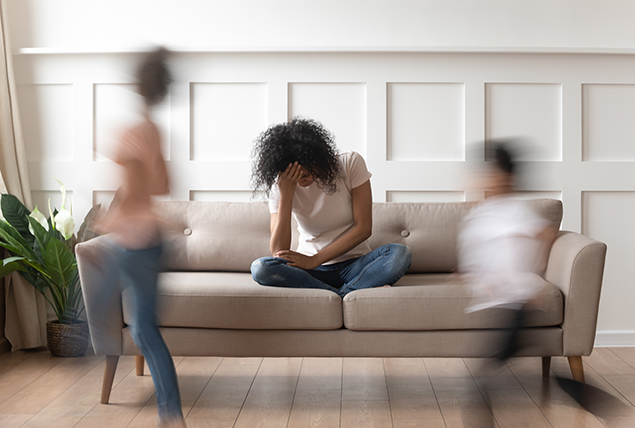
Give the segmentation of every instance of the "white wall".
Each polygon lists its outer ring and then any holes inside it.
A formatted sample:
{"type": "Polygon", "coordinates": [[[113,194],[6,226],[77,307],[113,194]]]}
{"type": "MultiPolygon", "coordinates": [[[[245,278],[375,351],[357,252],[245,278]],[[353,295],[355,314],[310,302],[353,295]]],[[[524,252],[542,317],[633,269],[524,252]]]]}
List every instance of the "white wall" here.
{"type": "Polygon", "coordinates": [[[114,48],[135,47],[149,43],[163,43],[183,47],[339,47],[345,46],[376,47],[412,46],[421,47],[494,47],[617,48],[633,49],[635,45],[635,27],[631,24],[635,13],[635,2],[628,0],[544,0],[522,1],[495,0],[173,0],[4,0],[8,3],[15,48],[39,47],[114,48]]]}
{"type": "MultiPolygon", "coordinates": [[[[175,200],[248,200],[251,140],[267,126],[299,113],[320,119],[335,133],[340,147],[363,152],[374,175],[373,189],[375,201],[412,201],[477,200],[483,196],[470,190],[460,178],[466,171],[466,146],[485,138],[522,135],[536,148],[529,158],[541,177],[530,185],[531,195],[561,198],[565,206],[563,227],[609,243],[609,250],[600,313],[598,344],[635,344],[635,316],[629,304],[635,300],[635,281],[632,215],[635,205],[635,51],[622,55],[606,54],[607,50],[635,48],[635,27],[626,22],[635,11],[631,1],[595,2],[539,1],[528,4],[501,1],[285,2],[235,2],[178,2],[131,2],[133,6],[113,7],[117,2],[75,1],[8,0],[14,48],[52,48],[47,52],[65,50],[135,49],[149,41],[166,43],[186,49],[209,47],[229,52],[183,52],[175,54],[176,80],[167,103],[156,115],[165,139],[164,151],[173,178],[169,198],[175,200]],[[486,47],[511,51],[526,48],[562,48],[570,51],[599,49],[606,53],[578,54],[379,52],[302,52],[323,46],[372,48],[429,47],[486,47]],[[291,47],[297,52],[230,52],[245,47],[266,48],[291,47]],[[135,26],[141,15],[140,5],[153,5],[153,21],[135,26]]],[[[131,90],[132,69],[139,56],[131,53],[53,54],[24,50],[14,56],[34,200],[40,205],[58,197],[54,176],[65,181],[73,199],[78,220],[95,203],[109,201],[116,186],[112,166],[94,151],[106,151],[116,135],[114,130],[131,116],[139,101],[131,90]]]]}

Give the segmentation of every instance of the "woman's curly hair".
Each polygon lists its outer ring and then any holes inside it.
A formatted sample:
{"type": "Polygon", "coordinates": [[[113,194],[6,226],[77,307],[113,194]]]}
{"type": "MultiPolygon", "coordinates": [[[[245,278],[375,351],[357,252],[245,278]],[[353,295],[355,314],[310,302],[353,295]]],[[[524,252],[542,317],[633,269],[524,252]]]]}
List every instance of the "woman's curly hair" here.
{"type": "Polygon", "coordinates": [[[147,104],[151,106],[159,103],[164,99],[168,92],[169,86],[172,80],[167,62],[170,53],[165,47],[159,47],[146,55],[139,67],[137,71],[137,79],[140,94],[145,98],[147,104]]]}
{"type": "Polygon", "coordinates": [[[318,187],[328,194],[334,194],[337,190],[337,181],[340,175],[340,166],[337,155],[338,151],[332,134],[315,120],[296,117],[288,122],[271,126],[255,140],[252,155],[254,159],[251,179],[254,192],[262,191],[269,197],[272,186],[276,183],[279,173],[285,170],[290,163],[296,162],[312,176],[318,187]]]}

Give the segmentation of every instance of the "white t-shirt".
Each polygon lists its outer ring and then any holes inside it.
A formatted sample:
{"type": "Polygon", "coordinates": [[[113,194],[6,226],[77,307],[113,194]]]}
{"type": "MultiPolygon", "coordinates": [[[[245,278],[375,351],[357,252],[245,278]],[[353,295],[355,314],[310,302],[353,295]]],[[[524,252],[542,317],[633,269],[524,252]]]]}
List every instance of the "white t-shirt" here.
{"type": "Polygon", "coordinates": [[[468,312],[493,307],[517,308],[529,300],[538,292],[542,282],[538,281],[535,273],[538,269],[542,251],[547,251],[546,243],[536,237],[549,226],[550,222],[533,211],[524,201],[508,196],[488,198],[470,211],[462,221],[458,238],[459,271],[467,275],[475,297],[468,312]]]}
{"type": "MultiPolygon", "coordinates": [[[[298,224],[299,238],[299,245],[296,251],[309,256],[314,255],[350,231],[355,225],[354,221],[352,199],[352,190],[368,181],[372,175],[367,169],[365,162],[362,156],[353,151],[338,154],[341,170],[340,177],[337,182],[337,191],[331,195],[327,194],[317,186],[315,182],[306,187],[297,186],[295,192],[292,204],[292,213],[298,224]]],[[[371,251],[368,239],[361,243],[346,253],[324,264],[331,264],[362,256],[371,251]]],[[[280,195],[277,184],[273,186],[269,203],[270,213],[278,213],[280,195]]]]}

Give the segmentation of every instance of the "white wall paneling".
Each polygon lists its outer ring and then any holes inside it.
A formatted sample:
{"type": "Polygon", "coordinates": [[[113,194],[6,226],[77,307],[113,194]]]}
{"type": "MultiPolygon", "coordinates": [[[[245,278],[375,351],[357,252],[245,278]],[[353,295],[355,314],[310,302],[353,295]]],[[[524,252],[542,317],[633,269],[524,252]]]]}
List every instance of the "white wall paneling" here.
{"type": "MultiPolygon", "coordinates": [[[[62,194],[58,191],[32,191],[33,208],[37,207],[39,211],[43,213],[47,217],[49,217],[49,199],[51,208],[53,210],[57,209],[58,211],[61,209],[62,199],[62,194]]],[[[69,210],[69,206],[75,214],[75,205],[72,191],[67,191],[65,209],[69,210]]],[[[75,215],[74,217],[76,222],[80,221],[75,215]]]]}
{"type": "Polygon", "coordinates": [[[93,206],[100,204],[103,209],[107,209],[113,201],[116,191],[102,191],[94,190],[93,193],[93,206]]]}
{"type": "Polygon", "coordinates": [[[487,83],[486,88],[486,139],[496,139],[510,137],[520,137],[525,140],[525,146],[521,155],[523,159],[537,161],[560,161],[562,157],[562,93],[560,84],[512,83],[487,83]]]}
{"type": "Polygon", "coordinates": [[[249,202],[254,200],[253,196],[253,192],[249,191],[190,191],[190,201],[216,201],[239,202],[249,202]]]}
{"type": "MultiPolygon", "coordinates": [[[[614,331],[625,330],[630,332],[635,331],[635,317],[631,316],[635,299],[635,289],[633,285],[635,277],[635,265],[632,260],[635,253],[635,242],[633,234],[633,213],[635,213],[635,191],[627,192],[596,191],[583,193],[583,224],[582,232],[591,237],[605,242],[608,246],[607,259],[600,305],[600,312],[598,326],[599,331],[614,331]]],[[[630,338],[635,342],[635,334],[630,338]]]]}
{"type": "Polygon", "coordinates": [[[386,202],[458,202],[465,201],[465,192],[455,191],[388,191],[386,195],[386,202]]]}
{"type": "MultiPolygon", "coordinates": [[[[562,192],[558,191],[521,191],[517,193],[517,197],[521,199],[531,200],[534,199],[557,199],[562,201],[562,192]]],[[[491,196],[490,192],[485,192],[485,197],[491,196]]]]}
{"type": "Polygon", "coordinates": [[[465,154],[465,120],[464,83],[388,83],[388,160],[397,161],[463,161],[465,154]]]}
{"type": "Polygon", "coordinates": [[[367,96],[365,83],[290,83],[288,92],[289,100],[289,118],[297,116],[311,118],[320,122],[334,134],[336,143],[341,151],[354,150],[366,156],[366,145],[367,96]]]}
{"type": "Polygon", "coordinates": [[[520,197],[528,199],[543,199],[545,198],[562,200],[562,192],[558,191],[525,191],[520,193],[520,197]]]}
{"type": "Polygon", "coordinates": [[[635,85],[603,84],[585,84],[582,91],[583,109],[583,147],[582,156],[584,161],[635,161],[635,85]]]}
{"type": "Polygon", "coordinates": [[[24,84],[19,86],[18,93],[18,99],[19,105],[29,106],[30,110],[23,115],[23,131],[26,148],[27,161],[73,161],[73,86],[69,84],[24,84]]]}
{"type": "MultiPolygon", "coordinates": [[[[482,158],[484,138],[520,137],[531,144],[526,164],[534,174],[524,186],[528,197],[561,197],[565,207],[563,229],[585,232],[608,243],[610,257],[619,252],[632,259],[635,234],[631,221],[635,188],[635,163],[633,116],[635,109],[635,55],[573,54],[370,52],[178,52],[174,54],[175,82],[158,120],[164,132],[171,182],[169,200],[250,200],[251,143],[268,124],[281,122],[297,114],[321,120],[335,135],[340,150],[354,149],[365,155],[372,177],[373,196],[376,201],[479,200],[483,193],[471,190],[468,165],[473,153],[482,158]]],[[[15,55],[14,59],[24,127],[31,129],[26,140],[30,181],[38,202],[59,191],[53,176],[62,179],[72,193],[77,224],[95,202],[107,201],[117,187],[117,167],[96,158],[93,151],[111,142],[116,129],[131,119],[138,105],[130,85],[139,53],[108,54],[15,55]]],[[[612,332],[635,331],[635,314],[623,306],[623,283],[635,280],[635,274],[625,260],[610,258],[607,269],[599,328],[612,332]]]]}
{"type": "Polygon", "coordinates": [[[255,137],[265,130],[268,124],[268,95],[267,85],[262,83],[192,83],[191,88],[191,150],[190,159],[195,161],[202,160],[249,160],[252,143],[255,137]]]}

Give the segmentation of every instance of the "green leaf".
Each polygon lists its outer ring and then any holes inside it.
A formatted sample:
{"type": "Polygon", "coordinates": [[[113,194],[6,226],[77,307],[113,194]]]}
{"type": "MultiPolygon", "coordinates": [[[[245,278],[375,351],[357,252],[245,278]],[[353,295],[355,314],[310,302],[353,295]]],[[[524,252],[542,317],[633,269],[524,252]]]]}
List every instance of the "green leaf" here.
{"type": "MultiPolygon", "coordinates": [[[[8,243],[3,240],[0,240],[0,247],[4,248],[7,250],[12,254],[21,254],[23,249],[18,246],[15,246],[8,243]]],[[[1,231],[0,230],[0,235],[2,235],[1,231]]]]}
{"type": "Polygon", "coordinates": [[[53,227],[50,227],[48,232],[50,237],[54,239],[56,239],[60,241],[64,241],[65,240],[61,232],[57,230],[52,226],[53,227]]]}
{"type": "Polygon", "coordinates": [[[18,198],[13,195],[7,194],[2,194],[0,204],[4,218],[6,219],[9,224],[13,226],[28,243],[31,247],[35,239],[28,229],[29,223],[27,219],[30,213],[30,211],[20,202],[18,198]]]}
{"type": "Polygon", "coordinates": [[[23,271],[26,269],[24,265],[24,264],[19,261],[15,261],[7,263],[8,258],[3,261],[3,265],[0,268],[0,277],[4,277],[10,274],[15,271],[23,271]]]}
{"type": "Polygon", "coordinates": [[[30,267],[33,268],[35,274],[44,279],[44,280],[51,281],[51,277],[44,267],[36,261],[27,259],[26,260],[25,258],[24,263],[30,267]]]}
{"type": "Polygon", "coordinates": [[[0,245],[13,253],[21,256],[33,258],[34,254],[32,247],[17,231],[14,227],[7,223],[0,221],[0,241],[1,239],[0,245]]]}
{"type": "Polygon", "coordinates": [[[26,258],[18,256],[17,256],[13,257],[10,257],[6,258],[1,262],[3,262],[3,266],[5,266],[11,263],[18,261],[22,261],[26,258]]]}
{"type": "Polygon", "coordinates": [[[41,277],[36,270],[28,266],[24,271],[20,271],[20,273],[24,279],[35,287],[41,294],[45,295],[45,293],[48,288],[48,282],[41,277]]]}
{"type": "Polygon", "coordinates": [[[47,273],[49,274],[53,282],[64,287],[68,286],[71,282],[77,270],[75,257],[68,247],[62,242],[52,238],[47,245],[44,255],[44,262],[47,273]]]}
{"type": "Polygon", "coordinates": [[[39,255],[43,262],[43,255],[48,244],[51,238],[51,234],[35,219],[29,216],[29,221],[34,232],[35,239],[35,243],[34,247],[36,255],[39,255]]]}
{"type": "Polygon", "coordinates": [[[41,246],[41,245],[37,239],[34,244],[34,251],[36,260],[40,265],[44,265],[44,262],[43,255],[45,251],[41,246]]]}

